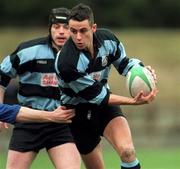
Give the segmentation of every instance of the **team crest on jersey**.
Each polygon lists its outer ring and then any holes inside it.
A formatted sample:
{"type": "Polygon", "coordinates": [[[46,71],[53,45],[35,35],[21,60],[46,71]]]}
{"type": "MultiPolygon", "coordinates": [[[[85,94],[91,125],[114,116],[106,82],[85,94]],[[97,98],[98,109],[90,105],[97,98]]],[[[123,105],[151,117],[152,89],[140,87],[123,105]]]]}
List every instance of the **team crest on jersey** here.
{"type": "Polygon", "coordinates": [[[102,60],[102,66],[105,67],[108,63],[108,57],[106,55],[102,60]]]}
{"type": "Polygon", "coordinates": [[[43,74],[41,78],[41,85],[46,87],[50,86],[54,87],[58,87],[58,80],[55,73],[45,73],[47,74],[43,74]]]}

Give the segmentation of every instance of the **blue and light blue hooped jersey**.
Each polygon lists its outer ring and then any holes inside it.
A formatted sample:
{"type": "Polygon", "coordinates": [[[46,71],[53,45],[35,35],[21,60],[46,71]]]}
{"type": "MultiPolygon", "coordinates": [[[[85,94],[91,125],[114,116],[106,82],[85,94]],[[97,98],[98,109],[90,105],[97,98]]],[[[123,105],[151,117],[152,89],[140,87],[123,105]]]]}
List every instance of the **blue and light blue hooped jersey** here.
{"type": "Polygon", "coordinates": [[[50,43],[49,37],[45,37],[22,43],[18,47],[12,54],[6,57],[2,62],[0,66],[0,85],[6,88],[12,78],[19,77],[19,83],[18,100],[20,104],[26,106],[31,107],[37,109],[50,110],[54,110],[60,103],[60,94],[59,90],[58,83],[55,72],[54,65],[56,55],[56,51],[52,47],[50,43]]]}
{"type": "Polygon", "coordinates": [[[125,76],[127,73],[133,66],[142,64],[140,60],[132,58],[127,58],[125,50],[123,44],[117,39],[115,35],[108,30],[104,29],[99,29],[94,33],[93,40],[94,54],[94,58],[87,50],[79,50],[75,45],[71,39],[69,39],[62,49],[56,60],[55,65],[56,71],[59,78],[59,82],[62,94],[61,100],[62,104],[67,105],[75,105],[88,103],[96,105],[100,105],[107,104],[109,97],[108,79],[110,71],[112,64],[121,75],[125,76]]]}

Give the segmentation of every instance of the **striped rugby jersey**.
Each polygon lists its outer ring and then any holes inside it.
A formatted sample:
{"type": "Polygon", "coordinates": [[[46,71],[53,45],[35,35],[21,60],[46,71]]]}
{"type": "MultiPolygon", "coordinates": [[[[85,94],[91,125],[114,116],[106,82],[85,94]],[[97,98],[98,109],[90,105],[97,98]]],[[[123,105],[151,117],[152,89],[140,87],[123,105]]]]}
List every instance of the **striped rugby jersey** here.
{"type": "Polygon", "coordinates": [[[60,95],[57,78],[55,73],[54,64],[56,55],[56,51],[52,47],[50,41],[50,37],[43,37],[45,38],[40,38],[26,42],[20,44],[16,50],[12,54],[7,56],[2,62],[0,66],[0,85],[6,88],[12,78],[19,77],[19,89],[17,97],[20,104],[26,106],[31,107],[36,109],[47,110],[54,110],[60,103],[60,95]]]}
{"type": "Polygon", "coordinates": [[[56,72],[58,76],[61,92],[61,103],[64,105],[68,105],[72,106],[80,104],[89,104],[96,105],[100,106],[107,103],[109,98],[109,90],[107,82],[110,70],[112,64],[116,68],[119,73],[120,74],[125,76],[132,67],[136,65],[142,65],[141,61],[137,59],[131,59],[126,56],[126,53],[122,43],[117,39],[115,35],[106,29],[99,29],[93,34],[94,57],[93,59],[88,51],[82,50],[77,49],[71,38],[65,44],[56,59],[55,66],[56,72]]]}

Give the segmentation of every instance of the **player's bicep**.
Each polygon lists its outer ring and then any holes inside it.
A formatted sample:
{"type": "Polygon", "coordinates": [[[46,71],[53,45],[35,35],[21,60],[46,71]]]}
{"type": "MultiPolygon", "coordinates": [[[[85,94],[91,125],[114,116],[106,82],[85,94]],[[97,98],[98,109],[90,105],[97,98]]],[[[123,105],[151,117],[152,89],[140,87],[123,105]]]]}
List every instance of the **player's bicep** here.
{"type": "Polygon", "coordinates": [[[140,60],[133,58],[128,58],[126,55],[125,49],[122,43],[120,43],[117,49],[117,50],[116,54],[119,55],[115,57],[117,58],[113,63],[113,64],[119,73],[120,74],[124,76],[126,76],[126,75],[130,69],[134,66],[138,65],[142,65],[142,62],[140,60]]]}

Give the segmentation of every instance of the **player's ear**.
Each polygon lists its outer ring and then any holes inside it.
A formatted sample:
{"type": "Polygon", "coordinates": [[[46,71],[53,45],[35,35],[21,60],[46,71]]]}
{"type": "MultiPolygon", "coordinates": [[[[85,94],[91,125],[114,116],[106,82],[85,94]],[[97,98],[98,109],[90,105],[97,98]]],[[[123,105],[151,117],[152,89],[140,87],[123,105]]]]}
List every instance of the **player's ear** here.
{"type": "Polygon", "coordinates": [[[92,27],[92,31],[95,32],[96,32],[97,28],[97,24],[93,24],[92,27]]]}

